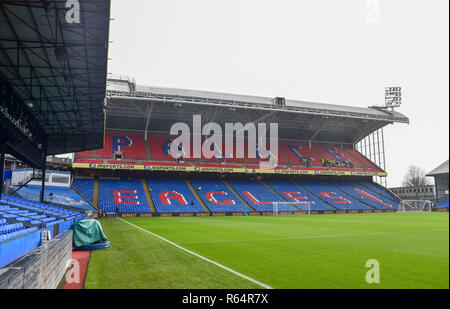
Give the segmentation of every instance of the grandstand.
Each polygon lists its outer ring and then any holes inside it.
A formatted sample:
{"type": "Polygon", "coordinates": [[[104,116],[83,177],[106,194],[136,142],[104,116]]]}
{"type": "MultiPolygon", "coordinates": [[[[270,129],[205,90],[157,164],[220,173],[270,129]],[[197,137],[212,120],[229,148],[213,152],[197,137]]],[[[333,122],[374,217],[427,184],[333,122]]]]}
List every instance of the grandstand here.
{"type": "MultiPolygon", "coordinates": [[[[359,108],[291,100],[286,100],[286,106],[279,106],[270,98],[179,89],[159,88],[138,85],[133,78],[122,76],[113,76],[108,80],[106,118],[106,128],[103,148],[92,151],[75,152],[73,167],[75,176],[74,188],[107,213],[117,212],[124,216],[210,215],[231,214],[235,215],[272,213],[274,202],[294,202],[280,204],[280,212],[301,213],[300,201],[311,207],[311,213],[374,212],[394,211],[400,200],[385,188],[372,182],[372,176],[385,177],[388,173],[357,150],[356,144],[365,137],[385,126],[396,122],[408,124],[409,119],[397,112],[370,108],[359,108]],[[261,157],[260,152],[266,145],[257,145],[254,150],[245,143],[241,150],[235,143],[232,149],[226,149],[224,133],[222,141],[215,141],[210,148],[213,155],[208,157],[199,149],[194,148],[193,138],[189,145],[176,144],[176,137],[169,134],[171,124],[182,121],[193,127],[192,117],[199,111],[207,121],[213,120],[222,127],[226,122],[243,123],[278,122],[278,146],[276,166],[272,169],[261,168],[260,163],[269,159],[261,157]],[[185,155],[197,151],[202,155],[196,157],[185,155]],[[169,151],[174,145],[178,156],[169,151]]],[[[264,139],[258,141],[270,145],[271,138],[269,133],[264,139]]],[[[205,142],[207,136],[201,136],[201,143],[205,142]]]]}

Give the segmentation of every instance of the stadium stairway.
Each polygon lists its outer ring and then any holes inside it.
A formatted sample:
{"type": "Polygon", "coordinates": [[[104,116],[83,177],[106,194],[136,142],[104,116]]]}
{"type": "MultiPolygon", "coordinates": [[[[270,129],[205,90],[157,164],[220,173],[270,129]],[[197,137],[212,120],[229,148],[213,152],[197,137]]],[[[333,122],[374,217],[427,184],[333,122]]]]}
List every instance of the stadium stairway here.
{"type": "Polygon", "coordinates": [[[72,182],[70,187],[82,197],[86,202],[97,210],[98,210],[98,207],[97,207],[82,194],[73,184],[73,180],[72,178],[72,182]]]}
{"type": "Polygon", "coordinates": [[[94,187],[93,200],[94,208],[95,206],[98,210],[99,194],[99,179],[97,178],[95,178],[94,183],[94,187]]]}
{"type": "Polygon", "coordinates": [[[207,212],[211,212],[211,210],[207,207],[203,201],[199,196],[195,189],[193,187],[191,183],[188,179],[185,179],[185,181],[195,197],[200,204],[205,210],[207,212]]]}
{"type": "Polygon", "coordinates": [[[326,182],[326,183],[334,188],[335,188],[340,192],[346,195],[345,197],[348,199],[352,199],[355,201],[357,201],[362,204],[371,208],[372,209],[382,209],[385,207],[378,207],[375,203],[371,203],[363,196],[355,192],[353,194],[352,189],[350,184],[346,183],[330,182],[326,182]]]}
{"type": "Polygon", "coordinates": [[[223,182],[235,196],[237,196],[242,203],[251,209],[251,211],[257,211],[245,201],[231,186],[228,182],[227,180],[223,180],[223,182]]]}
{"type": "Polygon", "coordinates": [[[374,193],[362,186],[357,182],[346,182],[343,181],[339,182],[334,182],[331,184],[339,190],[343,192],[366,205],[372,207],[376,209],[393,209],[397,208],[397,205],[385,197],[378,196],[374,193]]]}
{"type": "Polygon", "coordinates": [[[143,187],[144,185],[144,190],[145,196],[147,199],[148,206],[149,206],[151,211],[154,212],[156,212],[155,204],[153,204],[152,194],[151,196],[150,191],[148,188],[147,180],[145,179],[141,179],[142,183],[143,187]]]}
{"type": "Polygon", "coordinates": [[[150,190],[149,192],[148,185],[146,179],[141,179],[141,181],[143,185],[143,187],[147,201],[148,204],[153,214],[154,212],[155,214],[156,210],[153,201],[151,197],[150,190]]]}
{"type": "Polygon", "coordinates": [[[323,199],[319,196],[315,194],[311,191],[309,190],[305,187],[301,185],[301,184],[294,180],[292,180],[293,183],[310,194],[318,200],[329,206],[334,210],[339,210],[338,208],[334,206],[330,203],[327,201],[323,199]]]}
{"type": "Polygon", "coordinates": [[[374,193],[378,196],[382,198],[386,198],[392,202],[399,204],[401,200],[397,195],[387,188],[384,187],[374,182],[367,182],[359,181],[358,184],[374,193]]]}

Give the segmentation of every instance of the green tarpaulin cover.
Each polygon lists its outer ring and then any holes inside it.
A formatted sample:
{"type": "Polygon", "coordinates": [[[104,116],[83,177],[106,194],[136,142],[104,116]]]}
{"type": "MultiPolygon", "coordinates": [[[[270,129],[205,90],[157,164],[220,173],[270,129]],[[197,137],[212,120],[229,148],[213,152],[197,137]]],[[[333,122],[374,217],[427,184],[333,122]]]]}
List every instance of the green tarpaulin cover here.
{"type": "Polygon", "coordinates": [[[106,241],[107,239],[102,229],[100,222],[96,220],[90,219],[84,219],[86,220],[81,220],[73,224],[71,228],[73,231],[73,246],[76,247],[82,246],[88,244],[94,243],[98,241],[106,241]]]}

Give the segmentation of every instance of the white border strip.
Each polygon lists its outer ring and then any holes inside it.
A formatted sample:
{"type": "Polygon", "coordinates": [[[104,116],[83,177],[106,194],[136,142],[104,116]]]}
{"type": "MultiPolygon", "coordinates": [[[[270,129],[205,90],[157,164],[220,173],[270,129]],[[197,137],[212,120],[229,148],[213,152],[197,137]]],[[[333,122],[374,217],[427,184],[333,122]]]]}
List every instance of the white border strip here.
{"type": "Polygon", "coordinates": [[[197,257],[219,267],[240,277],[245,279],[266,289],[274,289],[270,286],[265,284],[245,275],[225,266],[207,258],[200,255],[181,246],[162,237],[149,231],[142,228],[125,220],[121,218],[119,218],[119,219],[128,224],[135,227],[136,228],[162,240],[176,247],[197,257]]]}

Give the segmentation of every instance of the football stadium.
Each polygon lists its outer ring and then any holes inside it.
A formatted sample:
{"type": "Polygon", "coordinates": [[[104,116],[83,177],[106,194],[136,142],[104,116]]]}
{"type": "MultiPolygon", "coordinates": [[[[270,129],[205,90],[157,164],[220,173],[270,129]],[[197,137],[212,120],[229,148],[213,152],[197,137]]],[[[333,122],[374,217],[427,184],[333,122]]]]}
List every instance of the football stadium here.
{"type": "Polygon", "coordinates": [[[1,145],[0,218],[0,288],[173,289],[449,289],[448,162],[446,196],[438,201],[402,200],[382,183],[389,172],[385,167],[383,127],[409,124],[409,118],[391,107],[358,107],[305,101],[281,97],[268,97],[141,85],[132,76],[107,75],[110,9],[110,1],[80,1],[80,22],[68,23],[66,1],[0,1],[0,141],[1,145]],[[71,154],[70,160],[57,159],[59,154],[71,154]]]}

